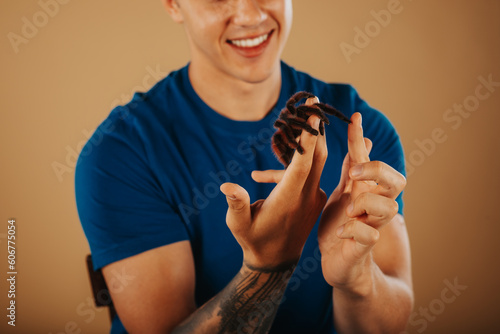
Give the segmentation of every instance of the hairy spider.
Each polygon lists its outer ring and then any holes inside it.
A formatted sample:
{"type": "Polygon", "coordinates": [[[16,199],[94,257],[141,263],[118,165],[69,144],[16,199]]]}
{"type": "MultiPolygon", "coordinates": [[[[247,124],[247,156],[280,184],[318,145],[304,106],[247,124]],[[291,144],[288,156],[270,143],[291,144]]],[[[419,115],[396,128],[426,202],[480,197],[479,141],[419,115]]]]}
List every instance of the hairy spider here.
{"type": "Polygon", "coordinates": [[[295,105],[301,100],[314,97],[316,96],[303,90],[294,94],[286,103],[286,107],[282,109],[278,118],[273,125],[277,130],[272,138],[272,148],[277,158],[286,168],[290,163],[295,150],[300,154],[304,154],[304,150],[299,143],[295,140],[301,133],[304,130],[316,136],[318,135],[318,131],[314,129],[307,123],[307,119],[312,115],[317,115],[320,119],[319,133],[324,136],[324,123],[329,124],[329,120],[326,114],[335,116],[340,119],[348,123],[352,123],[343,113],[331,106],[323,103],[316,103],[310,106],[302,104],[298,106],[295,105]]]}

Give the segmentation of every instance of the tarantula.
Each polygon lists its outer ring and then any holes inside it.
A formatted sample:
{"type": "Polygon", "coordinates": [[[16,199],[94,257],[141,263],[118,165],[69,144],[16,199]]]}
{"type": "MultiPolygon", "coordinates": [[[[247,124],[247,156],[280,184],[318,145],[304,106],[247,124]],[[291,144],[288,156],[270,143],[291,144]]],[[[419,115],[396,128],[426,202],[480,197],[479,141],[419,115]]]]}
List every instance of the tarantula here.
{"type": "Polygon", "coordinates": [[[318,136],[318,131],[313,128],[306,122],[310,115],[315,115],[320,118],[319,133],[324,136],[324,123],[329,124],[329,120],[325,114],[332,115],[348,123],[352,123],[343,113],[331,106],[323,103],[318,103],[308,106],[303,104],[298,106],[295,105],[301,100],[314,97],[316,96],[303,90],[294,94],[286,103],[286,107],[282,109],[278,118],[273,125],[277,130],[272,138],[272,148],[278,160],[287,168],[291,161],[295,150],[300,154],[304,154],[304,150],[296,140],[303,130],[308,132],[315,136],[318,136]]]}

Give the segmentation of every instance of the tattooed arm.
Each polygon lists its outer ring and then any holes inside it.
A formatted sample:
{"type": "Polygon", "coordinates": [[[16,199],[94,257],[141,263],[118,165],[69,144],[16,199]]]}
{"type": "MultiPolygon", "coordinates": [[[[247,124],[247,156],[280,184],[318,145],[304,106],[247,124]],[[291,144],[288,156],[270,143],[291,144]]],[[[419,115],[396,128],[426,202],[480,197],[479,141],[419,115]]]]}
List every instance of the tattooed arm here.
{"type": "Polygon", "coordinates": [[[208,302],[173,331],[172,334],[189,333],[204,333],[207,329],[203,324],[207,325],[208,319],[214,319],[212,328],[214,333],[267,333],[271,326],[289,279],[295,265],[287,265],[271,269],[259,269],[244,264],[240,271],[226,288],[208,302]]]}
{"type": "Polygon", "coordinates": [[[108,265],[103,270],[115,306],[122,322],[129,333],[176,333],[266,333],[271,326],[289,279],[294,269],[294,263],[287,264],[274,268],[257,268],[244,264],[238,273],[224,289],[197,310],[194,300],[194,263],[189,242],[183,241],[154,249],[108,265]]]}

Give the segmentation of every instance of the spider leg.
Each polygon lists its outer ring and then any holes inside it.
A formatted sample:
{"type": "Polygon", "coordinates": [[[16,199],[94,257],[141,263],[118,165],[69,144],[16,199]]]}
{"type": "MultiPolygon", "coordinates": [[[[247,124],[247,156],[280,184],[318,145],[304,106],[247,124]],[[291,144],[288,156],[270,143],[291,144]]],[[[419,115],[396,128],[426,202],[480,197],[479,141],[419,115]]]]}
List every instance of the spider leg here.
{"type": "Polygon", "coordinates": [[[324,135],[325,131],[325,124],[329,124],[330,121],[326,114],[335,116],[340,119],[348,123],[352,122],[341,112],[335,108],[324,103],[316,103],[312,105],[303,105],[295,106],[303,99],[315,97],[316,96],[306,91],[301,91],[294,94],[287,102],[285,108],[282,109],[279,116],[274,125],[277,130],[272,138],[272,149],[278,160],[287,168],[291,161],[296,150],[300,154],[304,153],[303,147],[298,143],[296,139],[304,130],[316,136],[319,134],[324,135]],[[306,121],[312,114],[320,118],[319,129],[317,130],[311,127],[306,121]]]}
{"type": "Polygon", "coordinates": [[[280,135],[282,134],[277,133],[276,136],[273,137],[272,142],[274,146],[278,149],[279,155],[282,155],[288,148],[283,140],[283,137],[280,135]]]}
{"type": "Polygon", "coordinates": [[[300,106],[296,108],[298,113],[298,115],[303,115],[308,116],[303,118],[308,118],[309,116],[314,115],[318,116],[324,123],[329,124],[329,119],[326,117],[324,112],[318,107],[314,107],[303,105],[300,106]]]}
{"type": "Polygon", "coordinates": [[[279,134],[272,137],[272,149],[279,162],[285,166],[286,169],[290,163],[291,159],[293,155],[294,150],[288,147],[284,141],[282,136],[279,134]]]}
{"type": "Polygon", "coordinates": [[[341,112],[335,108],[329,105],[322,103],[317,103],[313,105],[315,105],[319,107],[324,113],[335,116],[340,119],[349,124],[351,124],[351,122],[349,118],[348,118],[341,112]]]}
{"type": "Polygon", "coordinates": [[[295,104],[301,100],[305,98],[309,98],[314,97],[316,96],[308,92],[302,91],[296,93],[287,101],[286,106],[286,107],[294,116],[296,113],[295,104]]]}
{"type": "Polygon", "coordinates": [[[282,138],[284,135],[283,141],[284,139],[285,144],[292,149],[297,149],[297,151],[301,154],[305,153],[304,152],[303,148],[296,142],[294,134],[292,130],[287,123],[286,123],[282,120],[278,119],[274,124],[274,126],[278,128],[282,133],[282,138]]]}
{"type": "MultiPolygon", "coordinates": [[[[286,121],[293,129],[300,130],[304,130],[310,133],[315,136],[319,135],[318,134],[318,131],[313,128],[308,124],[307,125],[306,120],[299,118],[290,118],[286,119],[286,121]]],[[[297,133],[298,136],[301,133],[297,133]]]]}
{"type": "Polygon", "coordinates": [[[290,165],[290,164],[293,157],[294,152],[293,150],[291,151],[287,151],[284,157],[285,162],[286,160],[285,169],[290,165]]]}
{"type": "Polygon", "coordinates": [[[311,93],[304,91],[300,91],[291,96],[287,103],[292,103],[294,104],[301,100],[305,98],[308,98],[315,97],[315,95],[311,93]]]}
{"type": "MultiPolygon", "coordinates": [[[[301,132],[302,128],[303,129],[310,133],[314,135],[318,134],[317,130],[313,129],[308,123],[307,125],[307,120],[309,116],[305,115],[301,115],[301,116],[298,115],[294,116],[289,114],[291,113],[282,113],[279,115],[279,119],[283,120],[293,128],[299,131],[294,131],[295,137],[299,136],[301,132]]],[[[302,111],[301,114],[303,114],[302,111]]]]}
{"type": "Polygon", "coordinates": [[[272,150],[279,162],[285,166],[287,166],[289,163],[286,158],[286,156],[287,148],[282,141],[282,137],[279,135],[275,135],[272,139],[272,150]]]}

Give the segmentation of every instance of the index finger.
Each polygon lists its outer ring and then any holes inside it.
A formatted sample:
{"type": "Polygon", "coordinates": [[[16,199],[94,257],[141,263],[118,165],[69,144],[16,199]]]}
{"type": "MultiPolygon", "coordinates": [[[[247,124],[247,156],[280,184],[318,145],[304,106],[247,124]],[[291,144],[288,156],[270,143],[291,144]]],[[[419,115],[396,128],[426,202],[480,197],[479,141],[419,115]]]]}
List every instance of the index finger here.
{"type": "MultiPolygon", "coordinates": [[[[300,145],[304,148],[304,153],[302,154],[295,153],[290,164],[286,170],[282,180],[279,184],[287,189],[286,191],[301,191],[311,171],[315,149],[318,137],[304,130],[303,129],[300,138],[300,145]]],[[[319,131],[320,118],[312,114],[308,119],[307,122],[312,128],[319,131]]],[[[314,99],[308,99],[305,104],[310,104],[314,103],[314,99]]]]}
{"type": "Polygon", "coordinates": [[[358,112],[352,115],[351,119],[352,123],[348,127],[348,149],[351,163],[355,164],[364,163],[370,161],[368,154],[367,148],[364,141],[362,125],[362,119],[361,114],[358,112]]]}

